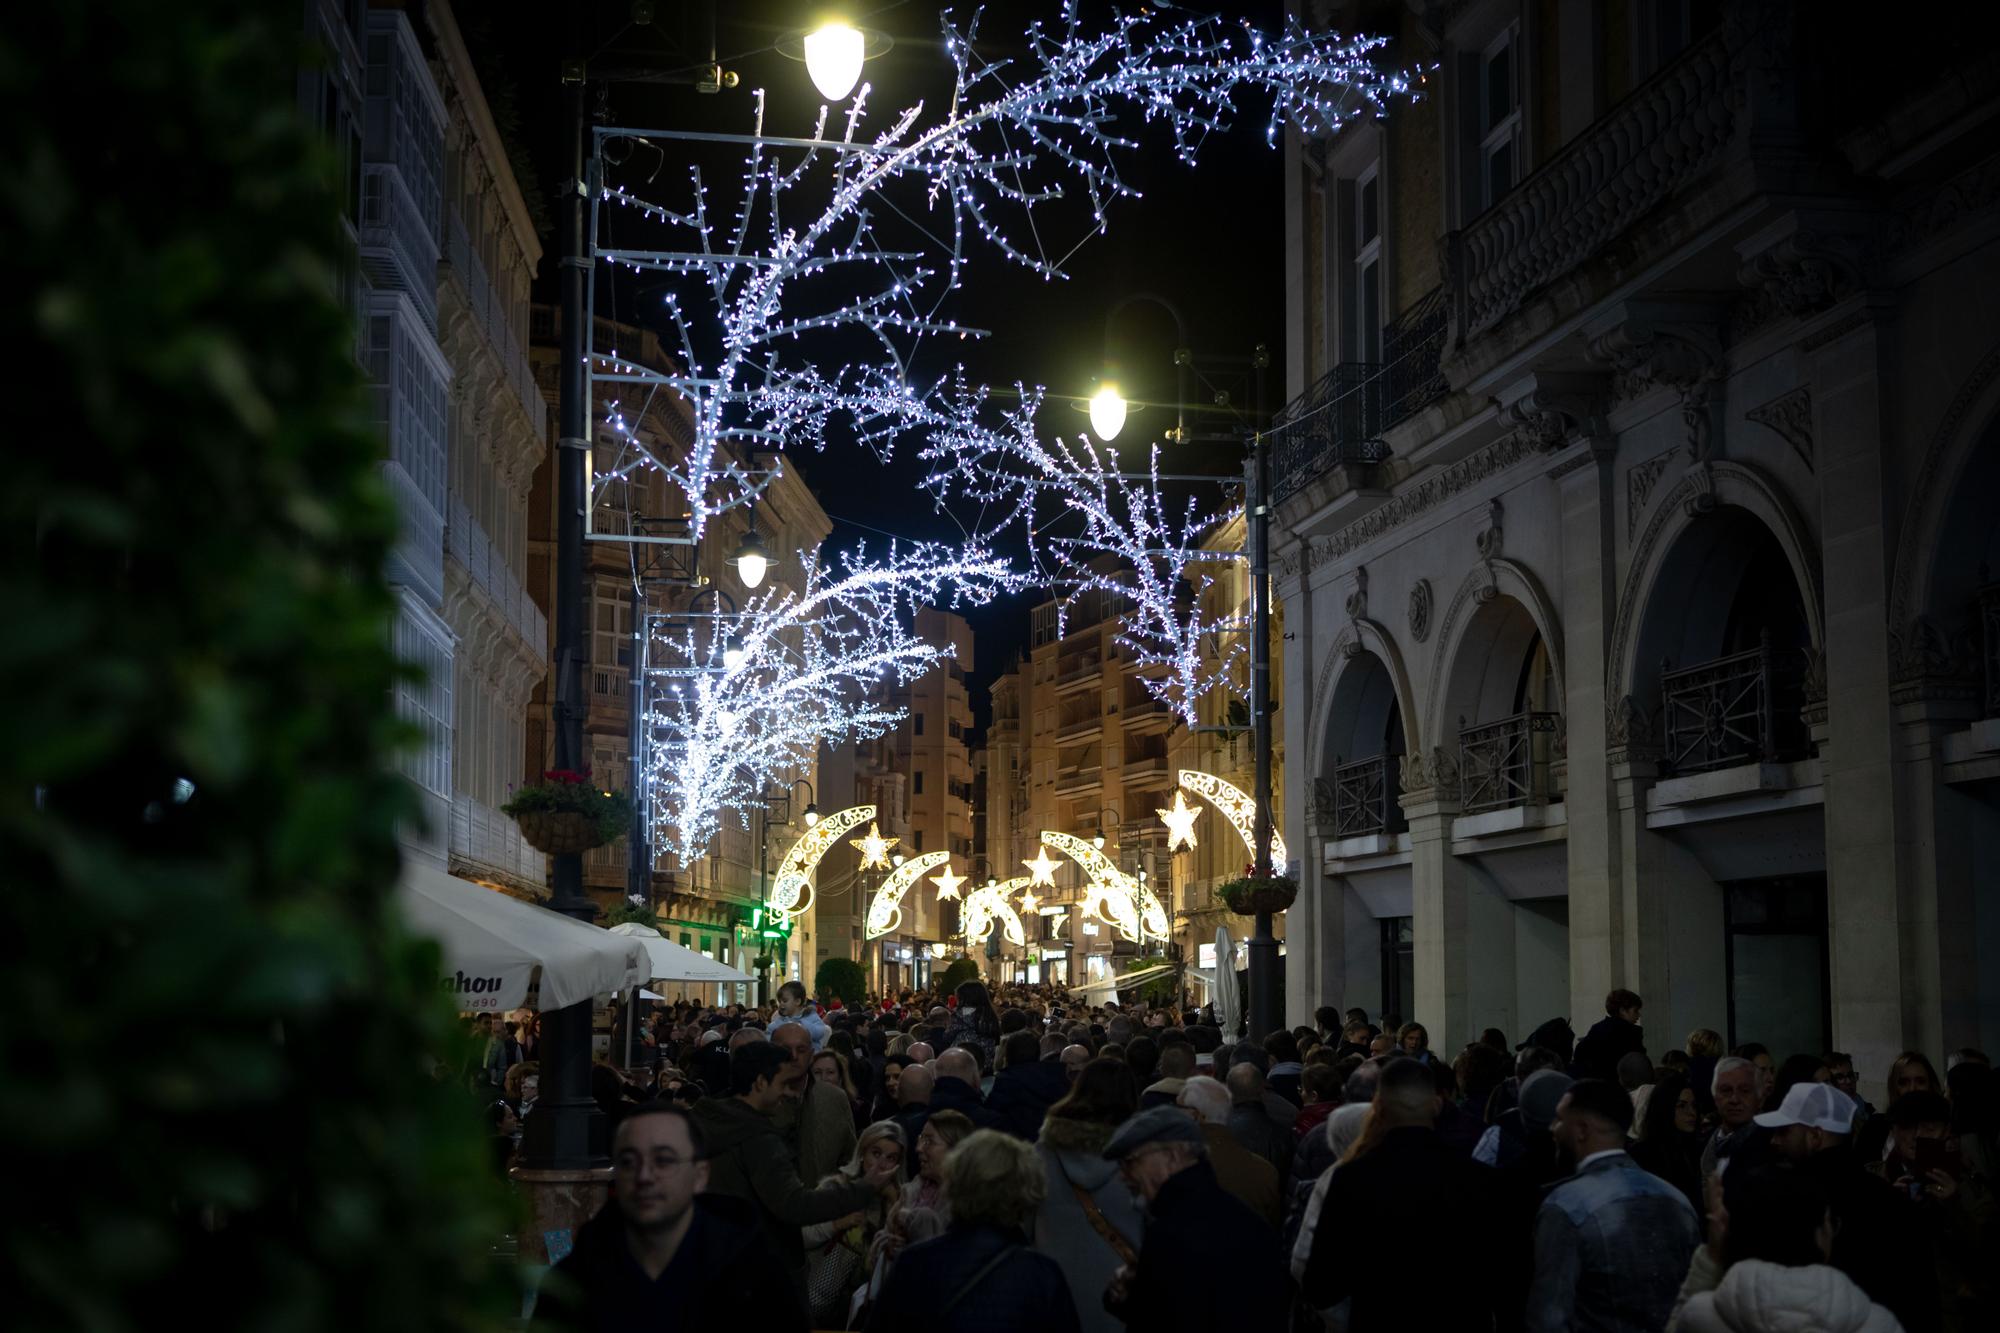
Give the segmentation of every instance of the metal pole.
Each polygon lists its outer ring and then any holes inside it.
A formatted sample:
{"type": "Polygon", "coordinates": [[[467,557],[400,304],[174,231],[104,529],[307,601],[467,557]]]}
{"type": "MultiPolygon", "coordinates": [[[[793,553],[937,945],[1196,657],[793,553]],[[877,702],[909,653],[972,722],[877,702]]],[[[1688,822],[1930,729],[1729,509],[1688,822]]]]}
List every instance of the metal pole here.
{"type": "MultiPolygon", "coordinates": [[[[565,65],[563,79],[570,96],[573,173],[565,187],[564,246],[560,270],[562,311],[559,395],[557,570],[555,594],[557,663],[553,712],[556,768],[580,771],[585,765],[582,741],[584,708],[581,688],[584,620],[584,511],[587,496],[588,432],[585,417],[585,305],[591,262],[587,249],[585,219],[588,193],[584,149],[587,86],[581,61],[565,65]]],[[[594,1169],[609,1165],[607,1127],[589,1089],[593,1001],[588,1000],[542,1015],[541,1094],[523,1126],[523,1166],[544,1170],[594,1169]]],[[[581,854],[551,857],[551,909],[584,921],[593,921],[598,911],[584,893],[581,854]]]]}
{"type": "MultiPolygon", "coordinates": [[[[1255,761],[1254,817],[1255,873],[1260,876],[1271,875],[1272,814],[1272,766],[1269,687],[1270,661],[1268,446],[1264,432],[1253,436],[1247,508],[1251,556],[1252,604],[1250,701],[1255,761]]],[[[1282,1007],[1278,969],[1278,946],[1273,934],[1272,913],[1260,911],[1255,918],[1255,932],[1247,947],[1250,997],[1248,1039],[1258,1042],[1280,1023],[1282,1007]]]]}

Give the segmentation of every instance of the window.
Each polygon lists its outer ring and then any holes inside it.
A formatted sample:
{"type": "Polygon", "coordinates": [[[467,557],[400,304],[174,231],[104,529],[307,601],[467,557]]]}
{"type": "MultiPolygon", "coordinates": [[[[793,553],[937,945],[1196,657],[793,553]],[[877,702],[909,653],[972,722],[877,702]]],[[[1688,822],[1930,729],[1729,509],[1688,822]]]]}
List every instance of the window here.
{"type": "MultiPolygon", "coordinates": [[[[596,668],[607,669],[622,666],[629,662],[632,631],[631,608],[629,601],[614,583],[606,581],[595,584],[593,588],[591,620],[592,631],[589,660],[596,668]]],[[[619,685],[614,681],[607,681],[607,685],[619,685]]]]}
{"type": "Polygon", "coordinates": [[[1482,211],[1498,202],[1518,179],[1522,120],[1520,104],[1517,30],[1510,26],[1485,48],[1480,58],[1477,82],[1479,145],[1478,171],[1479,205],[1482,211]]]}
{"type": "Polygon", "coordinates": [[[1729,1044],[1755,1039],[1779,1051],[1822,1051],[1830,1042],[1830,1003],[1825,876],[1801,875],[1724,884],[1727,948],[1729,1044]]]}
{"type": "Polygon", "coordinates": [[[914,772],[912,780],[912,790],[913,794],[920,795],[924,793],[924,774],[922,770],[914,772]]]}
{"type": "Polygon", "coordinates": [[[1380,959],[1382,983],[1382,1005],[1385,1018],[1394,1017],[1407,1021],[1414,1016],[1413,918],[1409,917],[1380,918],[1380,959]]]}
{"type": "Polygon", "coordinates": [[[912,830],[912,843],[913,851],[920,854],[924,851],[924,829],[917,828],[912,830]]]}
{"type": "Polygon", "coordinates": [[[1382,254],[1379,167],[1371,165],[1354,184],[1355,203],[1353,313],[1355,332],[1355,355],[1349,359],[1379,364],[1382,354],[1381,338],[1382,324],[1381,266],[1382,254]]]}
{"type": "MultiPolygon", "coordinates": [[[[914,736],[924,736],[924,714],[920,712],[912,713],[913,731],[914,736]]],[[[918,790],[922,790],[919,785],[918,790]]]]}

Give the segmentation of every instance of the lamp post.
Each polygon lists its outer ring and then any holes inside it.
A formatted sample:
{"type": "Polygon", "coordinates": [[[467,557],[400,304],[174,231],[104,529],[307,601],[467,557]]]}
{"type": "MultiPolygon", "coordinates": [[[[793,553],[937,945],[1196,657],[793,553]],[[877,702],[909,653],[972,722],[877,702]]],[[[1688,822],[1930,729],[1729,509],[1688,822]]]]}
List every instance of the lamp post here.
{"type": "MultiPolygon", "coordinates": [[[[1272,875],[1272,746],[1270,708],[1270,589],[1269,578],[1270,466],[1268,434],[1260,430],[1251,434],[1246,510],[1248,517],[1252,606],[1250,700],[1255,762],[1253,839],[1255,846],[1255,875],[1272,875]]],[[[1248,1039],[1258,1041],[1282,1022],[1282,981],[1271,913],[1263,910],[1255,916],[1255,932],[1247,946],[1250,996],[1248,1039]]],[[[1260,345],[1255,362],[1258,403],[1261,407],[1267,353],[1260,345]]]]}

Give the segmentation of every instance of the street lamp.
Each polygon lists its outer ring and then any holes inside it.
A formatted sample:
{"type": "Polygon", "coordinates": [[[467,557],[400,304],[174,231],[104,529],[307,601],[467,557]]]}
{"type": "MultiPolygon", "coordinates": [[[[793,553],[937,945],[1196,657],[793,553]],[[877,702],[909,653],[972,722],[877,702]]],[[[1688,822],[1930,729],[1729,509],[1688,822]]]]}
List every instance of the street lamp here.
{"type": "Polygon", "coordinates": [[[805,36],[803,45],[808,74],[818,91],[830,101],[838,102],[846,99],[858,83],[865,57],[866,39],[863,32],[843,22],[828,22],[805,36]]]}
{"type": "Polygon", "coordinates": [[[749,509],[748,527],[741,543],[728,562],[735,568],[744,587],[753,590],[760,586],[771,562],[756,527],[755,507],[749,509]]]}
{"type": "Polygon", "coordinates": [[[1094,847],[1102,852],[1108,843],[1104,830],[1106,826],[1105,816],[1108,814],[1112,817],[1110,822],[1112,827],[1118,827],[1122,822],[1122,817],[1116,807],[1104,807],[1099,810],[1097,816],[1097,830],[1092,840],[1094,847]]]}
{"type": "Polygon", "coordinates": [[[1127,403],[1114,384],[1104,384],[1088,401],[1088,413],[1093,431],[1103,440],[1109,442],[1120,433],[1127,417],[1127,403]]]}

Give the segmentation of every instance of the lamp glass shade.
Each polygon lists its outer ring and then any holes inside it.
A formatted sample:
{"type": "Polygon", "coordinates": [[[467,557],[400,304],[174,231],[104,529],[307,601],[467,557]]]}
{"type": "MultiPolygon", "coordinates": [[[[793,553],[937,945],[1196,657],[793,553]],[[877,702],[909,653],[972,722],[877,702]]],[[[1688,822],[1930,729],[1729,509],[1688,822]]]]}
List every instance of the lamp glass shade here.
{"type": "Polygon", "coordinates": [[[819,813],[815,803],[809,803],[804,811],[804,822],[808,828],[814,827],[819,819],[819,813]]]}
{"type": "Polygon", "coordinates": [[[732,561],[736,569],[741,582],[746,589],[754,589],[761,585],[769,565],[768,553],[754,527],[745,536],[732,561]]]}
{"type": "Polygon", "coordinates": [[[859,80],[865,53],[865,38],[862,32],[845,23],[829,23],[806,35],[803,44],[807,70],[813,83],[822,96],[836,102],[847,99],[859,80]]]}
{"type": "Polygon", "coordinates": [[[1103,440],[1108,441],[1115,439],[1122,429],[1127,415],[1127,404],[1114,385],[1104,385],[1089,399],[1088,412],[1093,431],[1103,440]]]}
{"type": "Polygon", "coordinates": [[[725,669],[734,670],[742,665],[745,655],[744,645],[740,639],[732,635],[725,642],[722,655],[725,669]]]}

